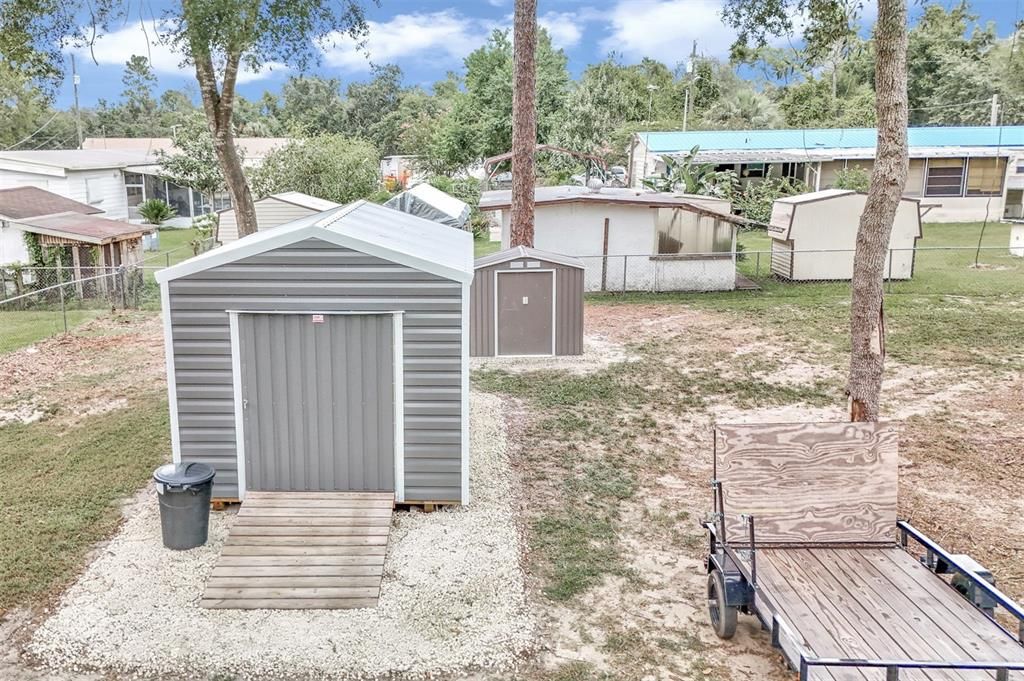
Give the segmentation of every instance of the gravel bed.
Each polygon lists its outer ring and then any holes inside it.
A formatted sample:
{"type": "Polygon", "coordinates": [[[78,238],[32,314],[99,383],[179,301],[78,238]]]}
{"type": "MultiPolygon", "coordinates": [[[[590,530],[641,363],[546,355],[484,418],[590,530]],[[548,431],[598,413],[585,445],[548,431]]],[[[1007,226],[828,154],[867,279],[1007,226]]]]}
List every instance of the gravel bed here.
{"type": "Polygon", "coordinates": [[[597,372],[615,363],[637,361],[637,357],[628,353],[624,346],[604,336],[598,335],[585,335],[584,340],[584,352],[580,355],[546,356],[510,356],[476,357],[471,358],[471,369],[495,369],[515,373],[521,373],[542,370],[561,370],[583,375],[597,372]]]}
{"type": "Polygon", "coordinates": [[[209,545],[188,552],[171,552],[161,547],[155,497],[143,504],[63,597],[55,613],[39,627],[25,649],[30,657],[53,670],[98,669],[146,676],[260,678],[360,678],[391,677],[422,678],[474,669],[507,670],[535,645],[537,625],[528,607],[505,432],[500,398],[474,392],[471,411],[471,505],[433,513],[399,513],[395,517],[378,608],[346,611],[206,610],[197,607],[202,590],[236,515],[229,513],[212,514],[209,545]]]}

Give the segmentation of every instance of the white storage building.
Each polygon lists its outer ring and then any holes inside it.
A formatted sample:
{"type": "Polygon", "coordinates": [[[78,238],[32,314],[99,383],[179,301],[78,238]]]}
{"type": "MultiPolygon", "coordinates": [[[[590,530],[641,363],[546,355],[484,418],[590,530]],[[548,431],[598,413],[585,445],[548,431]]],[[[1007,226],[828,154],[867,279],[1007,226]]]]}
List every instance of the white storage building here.
{"type": "MultiPolygon", "coordinates": [[[[768,233],[771,240],[772,273],[782,279],[798,281],[847,280],[852,278],[856,236],[867,195],[851,190],[829,189],[775,200],[768,233]]],[[[916,199],[904,197],[901,201],[895,218],[885,270],[886,279],[911,279],[914,269],[916,241],[922,236],[920,202],[916,199]]]]}
{"type": "MultiPolygon", "coordinates": [[[[338,203],[316,197],[301,192],[293,191],[267,196],[254,202],[257,218],[257,230],[261,231],[275,227],[321,212],[339,207],[338,203]]],[[[223,244],[231,243],[239,238],[235,208],[228,208],[219,212],[218,241],[223,244]]]]}

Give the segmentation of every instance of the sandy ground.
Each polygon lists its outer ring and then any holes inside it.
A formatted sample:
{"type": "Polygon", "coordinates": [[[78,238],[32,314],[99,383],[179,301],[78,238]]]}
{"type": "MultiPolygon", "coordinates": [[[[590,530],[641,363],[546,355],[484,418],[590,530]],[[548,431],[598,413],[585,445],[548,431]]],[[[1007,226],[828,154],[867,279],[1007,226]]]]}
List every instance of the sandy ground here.
{"type": "MultiPolygon", "coordinates": [[[[639,480],[640,489],[621,509],[625,530],[620,539],[635,579],[613,577],[566,606],[545,599],[529,574],[516,622],[540,622],[528,638],[492,638],[496,657],[474,657],[439,647],[441,657],[417,660],[415,669],[445,674],[464,664],[482,666],[472,678],[545,678],[556,668],[578,660],[592,665],[595,672],[630,679],[636,666],[627,654],[609,650],[613,638],[674,636],[686,645],[666,649],[655,670],[637,681],[696,679],[792,679],[752,618],[741,616],[737,637],[728,643],[716,639],[706,623],[703,565],[704,539],[698,523],[709,509],[710,437],[713,421],[834,420],[846,417],[842,405],[826,407],[795,403],[754,410],[719,399],[705,409],[682,412],[651,410],[660,430],[658,439],[637,444],[663,455],[672,464],[639,480]],[[538,653],[519,671],[498,672],[532,650],[538,653]]],[[[1024,598],[1024,501],[1019,493],[1024,479],[1020,442],[1024,440],[1024,376],[902,365],[888,362],[883,411],[902,422],[900,514],[955,551],[970,553],[996,573],[1000,586],[1017,599],[1024,598]]],[[[783,344],[755,323],[675,305],[587,306],[588,346],[584,357],[541,360],[474,360],[474,366],[517,371],[545,368],[588,374],[633,358],[631,344],[667,339],[666,362],[681,370],[712,367],[726,377],[753,376],[772,385],[800,386],[822,381],[841,385],[845,367],[823,347],[783,344]]],[[[94,408],[116,407],[123,392],[162,381],[162,344],[158,320],[97,321],[91,337],[47,340],[67,344],[60,361],[46,361],[25,371],[31,357],[0,357],[0,410],[17,411],[19,418],[80,418],[94,408]]],[[[182,651],[179,644],[207,645],[191,638],[190,627],[205,616],[176,595],[193,616],[172,639],[151,637],[144,629],[157,620],[138,620],[139,612],[103,610],[101,604],[115,599],[89,583],[88,573],[64,598],[69,616],[56,616],[37,635],[36,652],[62,669],[34,671],[16,664],[17,650],[0,646],[0,678],[92,679],[92,673],[68,671],[67,656],[122,669],[138,665],[155,673],[182,651]],[[161,647],[153,661],[127,642],[133,635],[161,647]],[[87,644],[93,634],[103,646],[87,644]]],[[[522,441],[515,424],[541,416],[508,399],[505,404],[514,467],[522,441]]],[[[551,502],[544,489],[523,489],[520,506],[509,505],[509,527],[522,520],[531,507],[551,502]]],[[[129,524],[137,541],[155,541],[152,509],[132,514],[129,524]]],[[[457,524],[463,512],[408,517],[395,528],[396,536],[424,529],[415,525],[438,517],[457,524]]],[[[316,666],[337,653],[282,637],[307,657],[295,664],[316,666]]],[[[445,629],[451,618],[433,617],[425,635],[460,638],[460,632],[445,629]]],[[[444,542],[457,527],[439,524],[430,532],[428,545],[444,542]]],[[[424,576],[395,581],[400,572],[389,572],[389,589],[408,590],[424,576]]],[[[256,662],[263,671],[294,660],[270,654],[256,662]]],[[[91,569],[110,569],[111,549],[102,548],[91,569]]],[[[160,606],[129,579],[125,584],[157,613],[160,606]]],[[[24,618],[0,624],[0,638],[25,623],[24,618]]],[[[414,644],[404,640],[396,657],[409,662],[414,644]]],[[[214,640],[229,626],[214,632],[203,623],[196,629],[214,640]]],[[[230,517],[215,523],[215,538],[224,536],[230,517]]],[[[202,571],[198,568],[182,577],[192,585],[202,571]]],[[[301,622],[273,620],[279,627],[306,626],[301,622]]],[[[423,641],[424,631],[409,632],[410,641],[423,641]]],[[[371,655],[361,662],[364,673],[375,663],[371,655]]],[[[313,640],[325,646],[323,632],[313,632],[313,640]]],[[[484,400],[496,400],[474,394],[474,408],[484,400]]],[[[137,551],[115,543],[113,551],[137,551]]]]}
{"type": "Polygon", "coordinates": [[[196,550],[175,553],[161,547],[155,499],[150,492],[132,512],[128,521],[61,601],[55,613],[38,628],[26,651],[47,667],[58,670],[100,669],[153,676],[172,674],[194,679],[227,675],[233,678],[376,678],[400,674],[408,678],[423,678],[460,670],[510,668],[535,645],[535,627],[528,608],[521,561],[522,545],[514,516],[516,490],[511,480],[499,399],[476,394],[472,406],[473,452],[471,479],[474,501],[467,507],[433,513],[400,513],[395,516],[378,608],[347,611],[237,611],[200,609],[196,603],[236,515],[216,512],[212,517],[209,544],[196,550]]]}
{"type": "MultiPolygon", "coordinates": [[[[738,633],[732,641],[717,640],[708,625],[705,605],[704,536],[697,523],[710,511],[711,433],[714,421],[759,422],[845,420],[846,408],[790,404],[753,410],[725,402],[715,402],[704,412],[675,413],[650,411],[662,431],[657,441],[645,443],[676,462],[669,472],[642,479],[642,489],[623,505],[620,540],[640,588],[622,578],[612,578],[568,606],[537,599],[547,623],[539,668],[550,673],[570,662],[585,662],[596,672],[634,678],[635,666],[609,648],[612,637],[633,631],[646,640],[665,632],[693,641],[684,650],[662,655],[648,679],[792,679],[754,618],[741,615],[738,633]],[[655,519],[678,518],[669,531],[654,529],[655,519]]],[[[887,364],[883,411],[889,419],[902,421],[900,514],[956,552],[968,552],[996,572],[1000,586],[1019,599],[1024,597],[1024,531],[1019,522],[1024,506],[1019,490],[1024,477],[1024,457],[1016,444],[1024,439],[1024,424],[1019,417],[1024,397],[1024,377],[904,365],[887,364]]],[[[835,366],[828,353],[812,345],[792,347],[777,343],[755,324],[675,305],[587,306],[586,329],[624,347],[654,339],[670,339],[666,361],[680,367],[712,364],[727,376],[746,360],[755,359],[750,375],[769,383],[795,386],[821,381],[842,382],[844,366],[835,366]],[[714,338],[714,357],[709,361],[707,338],[714,338]]],[[[525,411],[518,418],[543,416],[525,411]]]]}

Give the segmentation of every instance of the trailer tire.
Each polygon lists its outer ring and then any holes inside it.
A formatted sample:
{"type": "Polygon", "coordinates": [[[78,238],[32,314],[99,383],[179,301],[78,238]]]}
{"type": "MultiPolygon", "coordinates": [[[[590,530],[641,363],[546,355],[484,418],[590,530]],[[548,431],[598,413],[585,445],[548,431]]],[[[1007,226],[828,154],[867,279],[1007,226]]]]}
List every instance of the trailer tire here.
{"type": "Polygon", "coordinates": [[[709,615],[712,626],[717,636],[723,639],[731,639],[736,632],[738,613],[738,608],[726,605],[726,588],[723,574],[717,569],[709,573],[707,591],[709,615]]]}

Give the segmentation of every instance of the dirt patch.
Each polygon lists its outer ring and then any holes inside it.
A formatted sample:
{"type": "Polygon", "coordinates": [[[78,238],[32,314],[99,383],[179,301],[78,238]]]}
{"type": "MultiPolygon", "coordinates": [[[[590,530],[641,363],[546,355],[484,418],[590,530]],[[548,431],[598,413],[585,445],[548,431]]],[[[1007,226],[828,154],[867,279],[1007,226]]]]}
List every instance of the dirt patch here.
{"type": "Polygon", "coordinates": [[[0,356],[0,427],[5,423],[4,413],[14,414],[7,422],[30,422],[44,418],[56,418],[71,423],[83,418],[124,408],[129,403],[127,398],[139,391],[151,391],[165,382],[163,336],[160,318],[152,313],[131,312],[106,315],[82,324],[69,334],[53,337],[26,348],[0,356]]]}
{"type": "MultiPolygon", "coordinates": [[[[528,499],[527,518],[533,524],[547,515],[572,514],[571,494],[613,523],[620,562],[580,595],[569,599],[546,597],[544,558],[534,555],[537,599],[545,613],[547,645],[534,676],[547,678],[764,679],[790,678],[755,619],[741,616],[739,633],[731,642],[716,639],[707,623],[703,561],[706,540],[699,524],[710,510],[711,432],[714,422],[839,421],[848,418],[843,388],[847,359],[820,345],[788,342],[750,320],[668,304],[588,304],[586,332],[603,335],[638,356],[628,368],[610,369],[615,388],[608,393],[588,392],[568,382],[548,401],[569,393],[564,405],[539,406],[536,393],[525,391],[508,415],[520,428],[518,461],[528,499]],[[594,407],[595,400],[607,400],[604,412],[594,407]]],[[[956,551],[969,552],[996,572],[1001,585],[1019,598],[1024,587],[1024,530],[1017,529],[1024,507],[1019,491],[1024,472],[1018,445],[1024,435],[1024,422],[1017,424],[1023,397],[1020,377],[983,368],[951,369],[888,362],[882,409],[890,418],[905,421],[901,462],[901,513],[956,551]]],[[[531,544],[543,547],[548,540],[534,527],[531,544]]]]}

